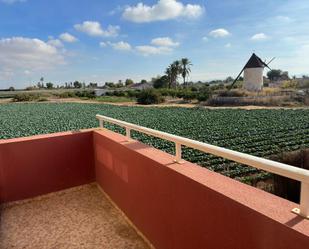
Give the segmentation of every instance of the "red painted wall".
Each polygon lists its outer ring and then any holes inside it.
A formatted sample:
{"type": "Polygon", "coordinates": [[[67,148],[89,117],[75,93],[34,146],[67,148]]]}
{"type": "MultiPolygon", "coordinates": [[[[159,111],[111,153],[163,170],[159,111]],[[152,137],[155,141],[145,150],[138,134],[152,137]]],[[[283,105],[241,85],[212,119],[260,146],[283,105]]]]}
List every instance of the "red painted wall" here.
{"type": "Polygon", "coordinates": [[[172,157],[165,153],[149,147],[135,141],[127,142],[123,136],[107,131],[94,131],[94,139],[96,176],[97,182],[145,236],[151,241],[156,248],[165,249],[213,249],[266,249],[270,248],[275,249],[300,249],[309,248],[309,221],[289,212],[297,205],[280,198],[235,181],[187,162],[183,164],[175,164],[172,157]]]}
{"type": "Polygon", "coordinates": [[[28,198],[91,182],[95,180],[94,170],[93,147],[93,139],[92,130],[87,131],[59,133],[22,138],[4,140],[0,140],[0,202],[6,202],[28,198]]]}

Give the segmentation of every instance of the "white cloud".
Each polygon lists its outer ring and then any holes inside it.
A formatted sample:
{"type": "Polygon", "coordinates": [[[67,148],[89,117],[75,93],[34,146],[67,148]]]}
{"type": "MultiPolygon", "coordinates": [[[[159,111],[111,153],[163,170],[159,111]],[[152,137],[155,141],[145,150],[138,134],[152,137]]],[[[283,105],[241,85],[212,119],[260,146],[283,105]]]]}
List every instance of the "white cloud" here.
{"type": "Polygon", "coordinates": [[[224,47],[226,48],[230,48],[231,47],[231,43],[227,43],[227,45],[226,43],[224,47]]]}
{"type": "Polygon", "coordinates": [[[174,47],[179,46],[179,43],[172,40],[171,38],[167,37],[157,37],[159,38],[155,38],[151,40],[151,44],[157,46],[170,47],[174,47]]]}
{"type": "Polygon", "coordinates": [[[65,64],[64,53],[55,46],[41,40],[22,37],[13,37],[11,38],[0,39],[0,63],[1,67],[7,70],[14,70],[12,71],[25,70],[31,68],[31,70],[41,70],[51,68],[61,64],[65,64]]]}
{"type": "Polygon", "coordinates": [[[117,7],[112,10],[108,12],[108,15],[112,16],[118,13],[123,11],[124,9],[124,7],[119,5],[117,7]]]}
{"type": "Polygon", "coordinates": [[[100,47],[106,47],[107,45],[107,43],[105,42],[101,42],[99,43],[100,47]]]}
{"type": "Polygon", "coordinates": [[[230,35],[229,31],[225,30],[227,29],[220,28],[219,29],[213,30],[209,33],[209,35],[215,38],[222,38],[230,35]]]}
{"type": "Polygon", "coordinates": [[[70,43],[76,42],[77,40],[77,38],[70,34],[66,32],[67,33],[62,33],[59,37],[62,41],[70,43]]]}
{"type": "Polygon", "coordinates": [[[263,41],[269,39],[269,38],[266,34],[262,33],[258,33],[254,35],[251,37],[252,42],[253,41],[263,41]]]}
{"type": "Polygon", "coordinates": [[[141,23],[145,22],[160,21],[172,19],[175,19],[179,17],[183,17],[193,19],[201,16],[204,10],[202,6],[194,4],[188,4],[184,5],[184,4],[175,0],[159,0],[157,3],[151,6],[141,3],[141,2],[134,6],[130,6],[126,7],[122,15],[124,19],[134,22],[141,23]]]}
{"type": "Polygon", "coordinates": [[[275,19],[280,22],[286,22],[287,23],[292,22],[292,19],[291,18],[287,16],[283,16],[279,15],[280,16],[276,16],[275,19]]]}
{"type": "Polygon", "coordinates": [[[100,47],[104,48],[110,46],[108,47],[112,47],[114,50],[129,51],[133,51],[144,56],[152,55],[167,54],[173,51],[173,49],[179,45],[179,43],[172,40],[171,38],[167,37],[159,37],[152,39],[149,45],[143,45],[133,46],[133,47],[127,42],[122,41],[116,42],[111,42],[109,41],[105,42],[101,42],[99,43],[100,47]]]}
{"type": "Polygon", "coordinates": [[[143,45],[141,46],[136,46],[135,48],[137,52],[145,56],[152,55],[164,54],[168,53],[172,51],[172,49],[168,47],[158,47],[147,45],[143,45]]]}
{"type": "Polygon", "coordinates": [[[7,4],[11,4],[19,2],[26,2],[26,0],[0,0],[0,2],[6,3],[7,4]]]}
{"type": "Polygon", "coordinates": [[[129,43],[122,41],[114,43],[108,42],[108,46],[109,44],[113,49],[117,50],[126,51],[130,51],[131,49],[131,45],[129,43]]]}
{"type": "Polygon", "coordinates": [[[100,23],[99,22],[91,21],[85,21],[81,24],[78,24],[74,25],[74,28],[79,31],[82,32],[83,32],[91,36],[101,36],[108,37],[117,36],[120,28],[121,27],[117,26],[109,25],[106,30],[103,30],[100,23]]]}
{"type": "Polygon", "coordinates": [[[52,45],[50,46],[59,47],[57,48],[63,47],[63,43],[58,39],[52,39],[48,40],[47,44],[52,45]]]}
{"type": "Polygon", "coordinates": [[[126,51],[133,51],[144,56],[152,55],[167,54],[173,51],[174,47],[178,46],[179,44],[175,42],[171,39],[167,37],[157,37],[159,38],[152,39],[151,42],[152,45],[141,45],[133,47],[127,42],[122,41],[116,42],[111,42],[109,41],[105,42],[101,42],[99,43],[100,47],[104,48],[107,47],[111,47],[115,50],[126,51]]]}
{"type": "Polygon", "coordinates": [[[209,40],[208,37],[204,36],[203,38],[202,36],[202,40],[205,42],[207,42],[209,40]]]}

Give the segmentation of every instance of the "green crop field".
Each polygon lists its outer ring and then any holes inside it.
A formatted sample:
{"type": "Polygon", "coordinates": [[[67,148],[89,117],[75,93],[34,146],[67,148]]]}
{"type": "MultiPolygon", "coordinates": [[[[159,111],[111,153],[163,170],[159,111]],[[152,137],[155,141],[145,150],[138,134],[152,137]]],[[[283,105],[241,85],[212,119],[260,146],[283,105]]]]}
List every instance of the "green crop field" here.
{"type": "MultiPolygon", "coordinates": [[[[100,114],[159,130],[220,146],[262,157],[267,157],[285,151],[296,150],[309,147],[309,110],[300,109],[296,110],[254,110],[222,109],[210,110],[202,108],[184,108],[166,107],[162,108],[150,107],[131,107],[95,104],[67,103],[63,104],[49,103],[21,103],[17,104],[0,104],[0,139],[5,139],[17,137],[94,127],[99,125],[94,115],[100,114]]],[[[245,181],[252,179],[262,179],[269,175],[250,167],[247,167],[210,155],[192,149],[184,148],[184,158],[225,175],[245,181]]],[[[168,142],[133,132],[133,137],[170,153],[174,153],[174,145],[168,142]]],[[[119,127],[109,125],[108,128],[123,132],[119,127]]]]}

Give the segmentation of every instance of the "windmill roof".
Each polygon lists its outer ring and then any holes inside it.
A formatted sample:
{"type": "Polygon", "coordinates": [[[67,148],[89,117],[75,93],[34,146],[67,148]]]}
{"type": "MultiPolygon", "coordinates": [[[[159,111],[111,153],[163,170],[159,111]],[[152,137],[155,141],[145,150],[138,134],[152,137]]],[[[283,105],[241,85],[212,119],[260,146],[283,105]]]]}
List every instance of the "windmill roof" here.
{"type": "Polygon", "coordinates": [[[254,52],[248,61],[244,68],[253,68],[268,67],[268,65],[261,60],[254,52]]]}

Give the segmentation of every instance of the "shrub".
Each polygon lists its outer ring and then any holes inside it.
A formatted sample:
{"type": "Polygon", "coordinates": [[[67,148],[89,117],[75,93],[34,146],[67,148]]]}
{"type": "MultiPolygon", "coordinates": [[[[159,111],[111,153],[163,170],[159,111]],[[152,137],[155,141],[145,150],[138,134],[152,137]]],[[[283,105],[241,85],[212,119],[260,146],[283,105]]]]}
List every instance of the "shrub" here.
{"type": "Polygon", "coordinates": [[[157,91],[163,96],[171,96],[171,91],[173,91],[173,89],[163,88],[158,90],[157,91]]]}
{"type": "Polygon", "coordinates": [[[228,91],[222,91],[218,93],[218,96],[221,97],[243,97],[247,96],[247,93],[245,91],[237,90],[233,90],[235,91],[231,90],[232,91],[227,90],[228,91]]]}
{"type": "Polygon", "coordinates": [[[113,96],[122,97],[126,95],[127,94],[123,91],[119,91],[115,90],[115,91],[106,92],[106,94],[104,95],[109,96],[113,96]]]}
{"type": "Polygon", "coordinates": [[[182,94],[182,98],[185,100],[189,100],[196,99],[197,95],[195,92],[189,91],[184,91],[182,94]]]}
{"type": "Polygon", "coordinates": [[[38,94],[24,93],[20,93],[22,94],[18,94],[14,95],[13,100],[13,101],[17,102],[32,101],[39,99],[39,95],[38,94]]]}
{"type": "Polygon", "coordinates": [[[155,91],[152,89],[148,90],[145,90],[141,91],[137,99],[137,103],[140,104],[150,105],[151,104],[156,104],[164,102],[164,99],[159,92],[155,91]]]}
{"type": "Polygon", "coordinates": [[[153,87],[156,88],[166,88],[168,85],[169,79],[166,75],[164,76],[163,76],[159,78],[155,79],[154,84],[153,82],[153,87]]]}
{"type": "Polygon", "coordinates": [[[211,96],[212,95],[211,88],[207,86],[203,86],[205,87],[202,87],[197,95],[197,99],[199,102],[203,102],[208,100],[211,96]]]}
{"type": "Polygon", "coordinates": [[[184,91],[183,89],[173,89],[164,88],[156,90],[163,96],[170,96],[174,98],[176,97],[181,98],[183,97],[184,91]]]}
{"type": "Polygon", "coordinates": [[[211,94],[209,93],[200,93],[197,95],[197,99],[199,102],[203,102],[206,101],[210,98],[211,94]]]}
{"type": "Polygon", "coordinates": [[[125,92],[123,91],[114,91],[114,96],[122,97],[125,96],[125,92]]]}
{"type": "Polygon", "coordinates": [[[127,91],[126,92],[128,97],[133,98],[137,98],[138,94],[139,96],[140,90],[129,90],[127,91]]]}
{"type": "Polygon", "coordinates": [[[44,102],[49,100],[45,97],[41,97],[36,101],[40,102],[44,102]]]}
{"type": "Polygon", "coordinates": [[[96,96],[94,91],[78,91],[74,93],[76,94],[75,95],[80,98],[95,98],[96,96]]]}
{"type": "Polygon", "coordinates": [[[191,91],[196,92],[200,89],[196,88],[198,87],[192,86],[190,88],[191,91]]]}
{"type": "Polygon", "coordinates": [[[281,88],[285,89],[292,88],[296,88],[297,86],[297,82],[292,80],[287,80],[283,82],[281,86],[281,88]]]}
{"type": "Polygon", "coordinates": [[[58,95],[60,98],[70,98],[75,97],[75,93],[73,92],[63,92],[58,95]]]}

